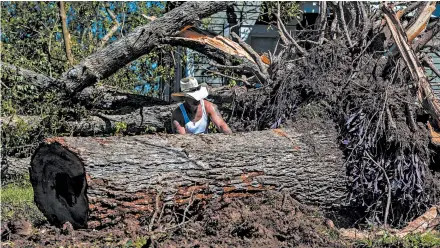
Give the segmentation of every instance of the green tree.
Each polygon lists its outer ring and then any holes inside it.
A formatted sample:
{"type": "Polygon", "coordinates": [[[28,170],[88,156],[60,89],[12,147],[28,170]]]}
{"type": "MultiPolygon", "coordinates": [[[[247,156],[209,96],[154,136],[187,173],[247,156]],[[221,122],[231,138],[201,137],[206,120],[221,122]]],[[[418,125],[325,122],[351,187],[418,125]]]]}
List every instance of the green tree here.
{"type": "MultiPolygon", "coordinates": [[[[60,11],[57,2],[32,2],[1,2],[1,61],[18,67],[25,68],[55,78],[59,77],[70,68],[65,49],[60,11]]],[[[82,119],[88,116],[85,108],[79,105],[72,105],[60,107],[62,100],[58,99],[55,91],[38,92],[30,85],[19,83],[24,79],[11,75],[8,80],[2,82],[1,92],[2,96],[2,117],[8,116],[9,120],[14,119],[14,125],[7,121],[2,122],[3,152],[29,152],[37,140],[53,135],[60,135],[62,124],[68,118],[82,119]],[[39,116],[45,124],[36,132],[19,116],[39,116]]],[[[143,25],[151,21],[144,16],[161,16],[164,12],[164,2],[65,2],[64,7],[66,14],[67,31],[69,32],[72,56],[77,62],[97,51],[102,45],[106,45],[122,37],[138,26],[143,25]],[[117,29],[110,36],[106,36],[115,24],[115,17],[119,24],[117,29]],[[103,42],[105,36],[108,40],[103,42]]],[[[174,76],[173,66],[167,56],[171,52],[171,48],[162,47],[131,63],[99,84],[109,85],[119,90],[135,92],[139,94],[158,96],[158,84],[160,80],[168,80],[174,76]]],[[[8,78],[8,74],[1,77],[8,78]]]]}

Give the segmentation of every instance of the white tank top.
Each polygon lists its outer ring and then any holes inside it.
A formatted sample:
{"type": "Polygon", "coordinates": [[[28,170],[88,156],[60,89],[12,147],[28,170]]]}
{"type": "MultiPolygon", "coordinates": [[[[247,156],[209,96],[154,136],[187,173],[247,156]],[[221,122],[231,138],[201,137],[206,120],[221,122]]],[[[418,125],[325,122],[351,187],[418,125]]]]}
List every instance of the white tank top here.
{"type": "Polygon", "coordinates": [[[184,117],[185,125],[186,132],[189,133],[194,134],[207,133],[209,120],[205,108],[204,101],[203,98],[200,102],[202,106],[202,118],[196,122],[189,120],[186,110],[183,104],[180,104],[179,106],[181,110],[183,117],[184,117]]]}

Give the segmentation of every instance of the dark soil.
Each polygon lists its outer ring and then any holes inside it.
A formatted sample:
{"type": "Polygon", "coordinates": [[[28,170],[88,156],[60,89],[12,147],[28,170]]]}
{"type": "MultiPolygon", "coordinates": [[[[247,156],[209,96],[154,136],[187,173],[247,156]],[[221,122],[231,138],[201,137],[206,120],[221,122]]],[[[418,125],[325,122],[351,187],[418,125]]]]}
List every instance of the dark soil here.
{"type": "Polygon", "coordinates": [[[330,220],[324,218],[316,209],[304,206],[293,199],[289,196],[274,192],[269,192],[249,198],[220,199],[212,201],[208,204],[194,203],[182,209],[167,209],[160,218],[160,222],[150,226],[151,217],[145,217],[145,221],[125,220],[118,225],[101,230],[73,230],[67,223],[61,228],[56,228],[47,224],[27,231],[17,225],[25,225],[23,220],[14,222],[6,223],[2,226],[2,247],[58,247],[62,246],[89,247],[345,247],[339,239],[337,231],[330,220]]]}

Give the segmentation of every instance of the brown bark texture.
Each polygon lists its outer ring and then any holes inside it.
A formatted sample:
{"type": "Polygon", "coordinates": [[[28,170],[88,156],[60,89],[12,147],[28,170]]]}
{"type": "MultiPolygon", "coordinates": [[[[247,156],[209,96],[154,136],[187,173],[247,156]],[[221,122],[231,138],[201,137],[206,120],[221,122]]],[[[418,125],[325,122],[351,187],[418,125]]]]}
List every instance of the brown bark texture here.
{"type": "Polygon", "coordinates": [[[346,194],[344,170],[341,152],[335,142],[336,136],[335,132],[319,130],[306,133],[299,133],[293,129],[276,129],[257,132],[239,133],[231,135],[217,134],[191,136],[171,135],[156,135],[97,138],[88,137],[80,138],[70,137],[49,139],[37,149],[32,159],[30,174],[35,196],[35,202],[51,223],[59,225],[68,220],[77,228],[98,228],[118,223],[122,218],[149,216],[162,204],[180,205],[196,199],[203,202],[216,197],[246,197],[265,190],[285,190],[301,202],[328,208],[340,206],[346,194]]]}

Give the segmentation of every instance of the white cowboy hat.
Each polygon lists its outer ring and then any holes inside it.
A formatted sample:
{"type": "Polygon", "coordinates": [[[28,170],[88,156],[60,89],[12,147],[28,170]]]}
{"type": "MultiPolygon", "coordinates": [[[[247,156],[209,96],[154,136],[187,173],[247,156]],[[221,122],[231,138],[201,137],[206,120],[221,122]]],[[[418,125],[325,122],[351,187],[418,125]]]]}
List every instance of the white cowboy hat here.
{"type": "Polygon", "coordinates": [[[194,99],[199,101],[207,97],[208,95],[207,85],[205,84],[201,84],[199,85],[195,77],[189,77],[181,79],[180,84],[181,92],[170,94],[173,99],[178,101],[185,97],[190,97],[194,99]]]}

